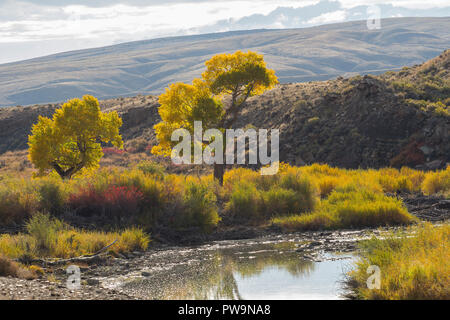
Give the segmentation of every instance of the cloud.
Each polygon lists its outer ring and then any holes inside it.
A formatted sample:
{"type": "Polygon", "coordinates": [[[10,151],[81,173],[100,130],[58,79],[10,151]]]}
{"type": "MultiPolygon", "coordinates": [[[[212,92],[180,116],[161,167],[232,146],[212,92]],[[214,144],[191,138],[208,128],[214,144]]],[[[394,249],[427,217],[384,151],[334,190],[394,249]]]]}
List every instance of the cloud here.
{"type": "Polygon", "coordinates": [[[416,16],[450,16],[450,8],[447,0],[438,0],[426,3],[418,0],[395,0],[386,5],[377,0],[321,0],[212,0],[156,0],[152,1],[132,0],[0,0],[0,42],[2,49],[0,56],[0,63],[10,61],[18,60],[17,48],[26,48],[25,44],[29,44],[29,50],[25,49],[23,54],[30,57],[45,54],[47,45],[49,53],[67,50],[69,43],[74,42],[74,49],[78,49],[130,41],[169,36],[264,28],[298,28],[334,22],[366,19],[367,4],[379,3],[383,17],[416,16]],[[42,43],[43,48],[38,50],[37,43],[42,43]]]}

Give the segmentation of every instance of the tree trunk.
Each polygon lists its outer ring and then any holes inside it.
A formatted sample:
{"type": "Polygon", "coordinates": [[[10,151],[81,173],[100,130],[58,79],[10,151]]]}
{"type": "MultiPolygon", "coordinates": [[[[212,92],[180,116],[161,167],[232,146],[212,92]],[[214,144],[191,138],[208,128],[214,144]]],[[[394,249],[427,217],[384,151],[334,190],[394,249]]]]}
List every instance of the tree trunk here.
{"type": "Polygon", "coordinates": [[[219,164],[215,163],[214,166],[214,178],[219,181],[220,186],[223,186],[224,167],[226,165],[222,164],[219,164]]]}

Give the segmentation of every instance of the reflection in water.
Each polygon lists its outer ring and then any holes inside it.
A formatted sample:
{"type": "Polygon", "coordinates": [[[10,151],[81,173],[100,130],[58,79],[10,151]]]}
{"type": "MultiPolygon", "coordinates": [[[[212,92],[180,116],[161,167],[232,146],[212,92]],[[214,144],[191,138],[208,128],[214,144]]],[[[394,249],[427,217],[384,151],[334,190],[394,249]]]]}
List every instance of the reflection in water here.
{"type": "Polygon", "coordinates": [[[295,245],[291,241],[286,243],[268,244],[247,247],[219,249],[193,253],[186,263],[177,265],[169,270],[155,272],[150,278],[133,282],[125,285],[124,288],[137,286],[147,299],[281,299],[308,298],[307,293],[313,298],[337,298],[336,294],[330,289],[337,280],[338,275],[342,270],[336,269],[335,260],[325,268],[319,268],[328,274],[314,274],[319,264],[302,258],[300,254],[295,251],[295,245]]]}

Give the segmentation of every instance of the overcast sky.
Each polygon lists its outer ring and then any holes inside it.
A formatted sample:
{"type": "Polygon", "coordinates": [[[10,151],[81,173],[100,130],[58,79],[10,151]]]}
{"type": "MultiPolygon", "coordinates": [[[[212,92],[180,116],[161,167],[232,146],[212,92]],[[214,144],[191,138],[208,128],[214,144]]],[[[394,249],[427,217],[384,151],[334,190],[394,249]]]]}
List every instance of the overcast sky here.
{"type": "Polygon", "coordinates": [[[282,0],[278,1],[260,0],[158,0],[151,1],[135,0],[0,0],[0,64],[65,51],[102,46],[136,40],[140,40],[166,36],[183,35],[244,29],[306,27],[320,24],[362,19],[366,5],[381,5],[382,17],[407,16],[449,16],[450,0],[400,0],[388,1],[366,0],[341,0],[337,2],[330,0],[315,1],[311,0],[282,0]]]}

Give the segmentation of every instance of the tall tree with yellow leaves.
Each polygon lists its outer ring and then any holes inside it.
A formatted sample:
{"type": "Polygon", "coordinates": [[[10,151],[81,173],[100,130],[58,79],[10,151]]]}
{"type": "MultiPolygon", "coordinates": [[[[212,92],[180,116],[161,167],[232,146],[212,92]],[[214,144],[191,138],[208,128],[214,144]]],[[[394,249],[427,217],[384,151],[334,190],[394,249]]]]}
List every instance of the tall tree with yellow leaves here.
{"type": "MultiPolygon", "coordinates": [[[[178,128],[192,128],[193,121],[202,121],[204,126],[224,130],[232,128],[240,111],[249,97],[260,94],[269,89],[273,88],[278,82],[274,70],[268,69],[262,55],[250,51],[246,53],[238,51],[232,54],[219,54],[206,61],[206,70],[202,75],[202,79],[195,79],[191,85],[181,83],[173,84],[159,98],[160,106],[159,111],[162,121],[155,126],[157,137],[160,144],[151,150],[155,154],[170,155],[170,151],[174,144],[171,140],[171,133],[178,128]],[[224,104],[225,100],[230,102],[224,104]]],[[[222,186],[224,171],[224,161],[214,164],[214,176],[222,186]]]]}

